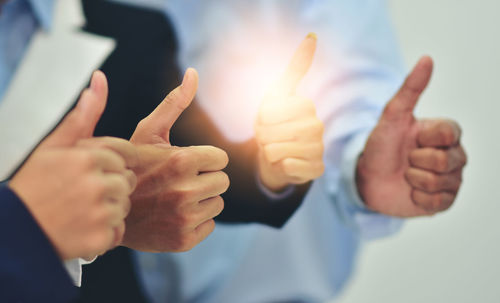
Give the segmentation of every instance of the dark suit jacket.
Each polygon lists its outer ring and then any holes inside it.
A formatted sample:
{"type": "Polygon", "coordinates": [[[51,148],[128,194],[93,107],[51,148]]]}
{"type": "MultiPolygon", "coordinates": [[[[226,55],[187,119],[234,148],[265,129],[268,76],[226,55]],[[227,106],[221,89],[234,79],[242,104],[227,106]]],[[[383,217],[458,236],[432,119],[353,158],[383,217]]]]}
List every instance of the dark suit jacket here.
{"type": "MultiPolygon", "coordinates": [[[[178,47],[174,29],[163,13],[99,0],[82,0],[85,15],[87,22],[84,29],[89,32],[115,38],[118,46],[101,68],[108,77],[110,90],[107,107],[94,135],[109,135],[129,139],[138,122],[152,111],[163,99],[166,94],[181,82],[177,59],[178,47]]],[[[201,145],[213,145],[223,149],[228,153],[230,161],[228,166],[225,170],[231,181],[231,186],[223,196],[226,208],[216,220],[220,222],[233,223],[257,222],[280,228],[300,205],[310,184],[298,186],[293,195],[279,201],[272,201],[259,190],[255,176],[257,146],[253,139],[241,144],[236,144],[225,139],[195,100],[174,125],[170,138],[173,144],[178,146],[201,145]]],[[[141,302],[143,297],[135,276],[129,250],[124,248],[118,248],[84,268],[83,294],[86,302],[141,302]]]]}
{"type": "Polygon", "coordinates": [[[0,258],[0,302],[70,302],[76,298],[78,291],[72,282],[50,242],[21,200],[6,186],[0,186],[0,202],[1,206],[0,217],[0,237],[1,241],[0,258]]]}

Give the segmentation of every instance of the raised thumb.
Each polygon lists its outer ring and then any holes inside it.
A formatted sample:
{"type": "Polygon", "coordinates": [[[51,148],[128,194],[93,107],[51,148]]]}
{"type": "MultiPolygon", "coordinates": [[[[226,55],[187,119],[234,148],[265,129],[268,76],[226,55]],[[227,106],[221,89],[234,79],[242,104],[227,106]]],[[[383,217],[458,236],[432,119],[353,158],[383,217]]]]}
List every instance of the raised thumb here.
{"type": "Polygon", "coordinates": [[[100,71],[95,71],[92,76],[90,85],[91,86],[83,91],[74,109],[71,110],[55,129],[41,144],[41,146],[48,147],[65,147],[74,145],[79,140],[91,137],[100,118],[105,108],[108,94],[108,85],[105,75],[100,71]]]}
{"type": "Polygon", "coordinates": [[[317,35],[310,32],[297,48],[284,73],[270,92],[270,95],[283,96],[288,96],[294,94],[301,81],[305,76],[312,65],[317,44],[317,35]]]}
{"type": "Polygon", "coordinates": [[[420,59],[406,79],[400,89],[387,105],[384,112],[384,116],[387,118],[393,118],[401,115],[412,114],[415,107],[422,93],[425,89],[430,81],[433,69],[433,61],[429,56],[425,56],[420,59]]]}
{"type": "Polygon", "coordinates": [[[161,143],[156,139],[159,138],[162,143],[165,142],[169,143],[169,136],[172,126],[185,109],[190,105],[196,94],[198,86],[198,72],[193,68],[188,68],[185,73],[183,79],[182,84],[171,91],[149,116],[143,119],[132,136],[131,141],[139,143],[161,143]]]}

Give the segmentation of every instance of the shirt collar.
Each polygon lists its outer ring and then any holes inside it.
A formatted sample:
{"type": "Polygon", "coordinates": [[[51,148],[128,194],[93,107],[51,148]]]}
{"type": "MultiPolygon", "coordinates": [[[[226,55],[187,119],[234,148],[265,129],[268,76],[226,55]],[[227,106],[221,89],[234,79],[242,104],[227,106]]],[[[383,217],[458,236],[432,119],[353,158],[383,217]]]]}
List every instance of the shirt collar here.
{"type": "MultiPolygon", "coordinates": [[[[29,0],[33,10],[33,13],[40,23],[41,27],[46,30],[50,29],[53,21],[54,9],[55,0],[29,0]]],[[[66,0],[61,0],[64,1],[66,0]]]]}

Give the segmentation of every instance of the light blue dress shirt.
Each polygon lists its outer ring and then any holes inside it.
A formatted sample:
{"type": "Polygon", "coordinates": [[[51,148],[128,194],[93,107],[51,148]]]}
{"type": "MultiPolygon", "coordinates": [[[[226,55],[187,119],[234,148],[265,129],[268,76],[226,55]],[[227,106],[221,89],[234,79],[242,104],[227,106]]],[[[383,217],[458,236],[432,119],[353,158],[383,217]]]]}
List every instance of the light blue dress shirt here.
{"type": "Polygon", "coordinates": [[[46,30],[50,29],[52,18],[54,0],[9,0],[4,4],[0,13],[0,104],[19,63],[26,50],[33,35],[40,27],[46,30]]]}
{"type": "Polygon", "coordinates": [[[137,267],[146,291],[154,302],[252,303],[273,302],[323,302],[336,296],[342,291],[351,275],[364,240],[390,235],[400,229],[401,220],[374,213],[365,209],[357,194],[354,180],[355,166],[360,153],[385,104],[403,81],[405,71],[384,0],[257,0],[253,1],[237,0],[168,0],[165,6],[177,29],[181,47],[180,59],[183,67],[194,66],[200,73],[199,102],[226,137],[240,142],[251,137],[259,101],[268,85],[281,73],[296,47],[309,31],[318,34],[318,50],[313,66],[298,92],[316,101],[318,114],[325,123],[325,174],[314,182],[302,205],[281,230],[257,224],[239,225],[218,224],[215,230],[206,240],[189,252],[172,254],[136,253],[137,267]]]}
{"type": "MultiPolygon", "coordinates": [[[[375,124],[383,106],[402,81],[404,70],[383,0],[257,0],[253,1],[237,0],[168,0],[165,5],[177,28],[181,45],[181,62],[184,67],[195,66],[200,74],[199,102],[227,137],[239,142],[252,136],[252,127],[259,101],[269,82],[278,76],[298,43],[310,31],[317,32],[319,39],[318,54],[310,74],[303,84],[302,94],[310,97],[317,103],[318,113],[325,123],[326,173],[314,182],[304,202],[283,229],[278,230],[257,224],[241,225],[218,224],[213,234],[190,252],[178,254],[137,254],[137,264],[145,289],[154,302],[322,302],[339,294],[350,277],[363,240],[389,235],[398,230],[402,221],[367,211],[357,196],[354,181],[354,168],[367,136],[375,124]]],[[[51,8],[51,0],[13,0],[4,6],[0,18],[0,101],[36,27],[50,27],[51,8]],[[12,18],[16,14],[22,14],[23,18],[12,18]]]]}

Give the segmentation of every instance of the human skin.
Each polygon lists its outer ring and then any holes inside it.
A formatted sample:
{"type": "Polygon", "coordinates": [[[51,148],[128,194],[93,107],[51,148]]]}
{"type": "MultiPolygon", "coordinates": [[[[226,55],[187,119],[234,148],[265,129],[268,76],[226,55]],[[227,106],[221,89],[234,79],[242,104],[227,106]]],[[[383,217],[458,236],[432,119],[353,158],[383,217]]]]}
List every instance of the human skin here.
{"type": "MultiPolygon", "coordinates": [[[[461,129],[455,121],[444,119],[433,119],[417,120],[413,114],[413,110],[421,94],[426,88],[432,74],[433,64],[431,57],[423,57],[410,74],[398,92],[388,103],[377,125],[372,132],[358,161],[356,171],[356,182],[359,193],[368,208],[384,214],[403,217],[429,215],[448,209],[453,203],[461,185],[463,168],[468,160],[460,143],[461,129]]],[[[322,159],[324,149],[322,139],[323,125],[316,115],[314,103],[306,98],[297,96],[295,92],[300,81],[306,74],[312,62],[316,45],[315,35],[309,35],[298,48],[284,75],[267,95],[261,105],[256,125],[256,138],[259,145],[258,161],[260,177],[263,184],[271,190],[278,191],[291,184],[301,184],[316,179],[323,173],[324,167],[322,159]]]]}
{"type": "Polygon", "coordinates": [[[198,73],[190,67],[185,73],[182,84],[173,90],[151,114],[140,122],[130,140],[138,148],[141,167],[135,171],[138,177],[138,188],[132,195],[132,211],[127,220],[127,230],[123,242],[125,246],[145,251],[186,251],[198,244],[212,232],[215,226],[213,218],[222,212],[224,203],[220,195],[226,191],[229,186],[229,177],[222,171],[228,163],[227,154],[221,149],[211,146],[197,146],[181,147],[171,146],[169,138],[170,129],[179,116],[191,103],[196,93],[198,85],[198,73]]]}
{"type": "Polygon", "coordinates": [[[444,119],[431,119],[419,120],[414,117],[413,110],[430,80],[434,64],[430,57],[423,57],[416,65],[396,95],[388,102],[378,123],[369,137],[357,165],[357,188],[367,207],[375,211],[392,216],[407,217],[431,215],[449,208],[454,202],[462,181],[462,171],[468,159],[460,142],[461,129],[455,121],[444,119]]]}
{"type": "Polygon", "coordinates": [[[283,75],[267,93],[260,106],[255,126],[255,137],[258,143],[258,168],[260,180],[264,186],[273,191],[279,191],[291,184],[303,184],[315,179],[322,175],[324,171],[323,154],[324,150],[323,139],[324,125],[316,114],[315,105],[311,99],[298,95],[296,90],[300,82],[308,71],[313,61],[317,39],[315,34],[309,34],[299,46],[283,75]]]}
{"type": "MultiPolygon", "coordinates": [[[[123,240],[120,244],[137,250],[153,252],[175,252],[189,250],[206,238],[213,230],[215,226],[214,217],[221,213],[224,207],[224,203],[220,195],[226,191],[229,185],[229,177],[222,171],[228,163],[227,154],[221,149],[211,146],[193,146],[183,147],[171,146],[169,138],[170,129],[184,109],[188,107],[196,94],[198,83],[198,73],[193,69],[188,69],[180,86],[173,90],[151,114],[140,122],[130,140],[134,147],[134,152],[124,156],[137,176],[137,186],[131,197],[132,205],[130,213],[126,219],[126,227],[123,240]]],[[[119,148],[113,138],[94,138],[82,144],[115,150],[119,148]]]]}
{"type": "Polygon", "coordinates": [[[108,90],[102,86],[104,75],[96,71],[92,79],[91,87],[83,92],[76,108],[71,111],[51,135],[44,140],[10,181],[8,186],[20,197],[50,240],[61,258],[65,260],[80,257],[94,256],[113,247],[121,237],[120,230],[124,229],[124,220],[130,209],[129,195],[134,189],[136,182],[134,173],[126,167],[126,162],[118,152],[99,148],[78,146],[77,141],[90,137],[104,109],[108,90]]]}

